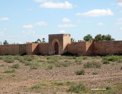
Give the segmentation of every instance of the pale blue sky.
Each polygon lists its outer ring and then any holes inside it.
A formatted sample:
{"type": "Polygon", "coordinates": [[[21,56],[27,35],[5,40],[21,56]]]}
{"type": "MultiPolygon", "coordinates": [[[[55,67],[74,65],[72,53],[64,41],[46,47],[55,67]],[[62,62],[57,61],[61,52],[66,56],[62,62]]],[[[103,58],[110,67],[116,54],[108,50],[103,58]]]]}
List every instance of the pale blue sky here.
{"type": "Polygon", "coordinates": [[[73,36],[72,37],[78,40],[82,39],[86,34],[90,34],[94,36],[97,34],[110,34],[117,40],[122,40],[122,0],[0,0],[0,41],[8,40],[8,42],[13,43],[22,43],[34,41],[39,38],[41,39],[41,38],[45,37],[46,39],[48,38],[48,34],[69,33],[73,36]]]}

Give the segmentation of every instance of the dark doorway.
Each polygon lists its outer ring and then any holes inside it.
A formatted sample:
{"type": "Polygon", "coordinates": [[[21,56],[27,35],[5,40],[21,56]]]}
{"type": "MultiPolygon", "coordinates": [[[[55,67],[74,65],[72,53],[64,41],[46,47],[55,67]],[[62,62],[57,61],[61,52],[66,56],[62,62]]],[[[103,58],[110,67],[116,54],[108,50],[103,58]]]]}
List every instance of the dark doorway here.
{"type": "Polygon", "coordinates": [[[59,44],[56,42],[54,45],[55,54],[58,55],[59,53],[59,44]]]}

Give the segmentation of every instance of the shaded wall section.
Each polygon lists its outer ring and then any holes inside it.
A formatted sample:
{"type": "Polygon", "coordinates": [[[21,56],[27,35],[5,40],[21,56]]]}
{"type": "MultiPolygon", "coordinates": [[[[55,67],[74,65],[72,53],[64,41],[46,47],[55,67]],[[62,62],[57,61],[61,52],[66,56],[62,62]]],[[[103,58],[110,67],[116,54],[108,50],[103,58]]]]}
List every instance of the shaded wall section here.
{"type": "Polygon", "coordinates": [[[94,44],[93,43],[95,42],[92,41],[88,41],[90,42],[85,42],[85,54],[83,55],[93,55],[94,49],[94,44]]]}
{"type": "Polygon", "coordinates": [[[93,52],[94,55],[114,55],[115,54],[122,55],[122,41],[103,41],[99,42],[95,42],[93,43],[94,47],[93,52]]]}
{"type": "Polygon", "coordinates": [[[66,49],[68,53],[70,53],[76,55],[85,55],[86,53],[86,43],[84,42],[76,42],[69,44],[66,49]]]}
{"type": "Polygon", "coordinates": [[[49,55],[49,44],[47,43],[40,43],[38,46],[38,50],[40,55],[49,55]]]}
{"type": "Polygon", "coordinates": [[[26,54],[29,55],[34,55],[38,53],[38,43],[27,43],[26,46],[25,51],[26,49],[26,54]]]}

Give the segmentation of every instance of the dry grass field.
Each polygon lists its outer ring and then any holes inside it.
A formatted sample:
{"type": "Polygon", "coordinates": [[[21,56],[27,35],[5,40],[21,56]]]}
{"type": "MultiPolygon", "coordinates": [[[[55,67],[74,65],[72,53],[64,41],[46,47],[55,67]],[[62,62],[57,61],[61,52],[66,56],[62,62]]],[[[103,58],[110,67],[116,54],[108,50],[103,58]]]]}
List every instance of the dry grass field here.
{"type": "Polygon", "coordinates": [[[97,56],[93,57],[83,56],[78,57],[74,56],[37,56],[33,55],[35,56],[0,56],[0,94],[122,94],[122,56],[102,56],[104,57],[97,56]]]}

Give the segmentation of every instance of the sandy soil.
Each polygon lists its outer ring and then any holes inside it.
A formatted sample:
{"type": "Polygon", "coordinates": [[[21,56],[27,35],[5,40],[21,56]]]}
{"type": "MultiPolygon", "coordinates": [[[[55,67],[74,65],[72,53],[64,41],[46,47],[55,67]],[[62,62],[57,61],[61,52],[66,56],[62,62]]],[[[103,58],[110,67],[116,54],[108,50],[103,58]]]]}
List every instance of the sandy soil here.
{"type": "Polygon", "coordinates": [[[38,93],[30,90],[31,87],[35,84],[47,82],[57,82],[55,81],[65,82],[67,81],[74,82],[78,83],[81,82],[86,86],[92,89],[93,88],[104,87],[111,86],[118,83],[122,83],[122,63],[107,64],[107,65],[102,64],[101,68],[85,68],[85,75],[77,75],[76,76],[75,71],[82,69],[83,69],[83,64],[79,65],[71,65],[67,67],[58,67],[48,70],[50,69],[42,69],[44,68],[36,69],[30,69],[29,66],[25,66],[25,65],[19,62],[9,63],[3,62],[1,59],[0,64],[0,94],[54,94],[55,90],[57,93],[55,94],[68,94],[70,93],[65,92],[65,87],[63,87],[59,89],[54,88],[52,89],[49,88],[42,92],[38,93]],[[4,73],[4,71],[14,64],[18,64],[21,66],[13,73],[4,73]],[[95,75],[93,75],[93,73],[98,73],[95,75]]]}

